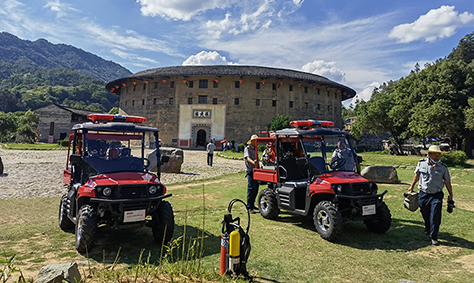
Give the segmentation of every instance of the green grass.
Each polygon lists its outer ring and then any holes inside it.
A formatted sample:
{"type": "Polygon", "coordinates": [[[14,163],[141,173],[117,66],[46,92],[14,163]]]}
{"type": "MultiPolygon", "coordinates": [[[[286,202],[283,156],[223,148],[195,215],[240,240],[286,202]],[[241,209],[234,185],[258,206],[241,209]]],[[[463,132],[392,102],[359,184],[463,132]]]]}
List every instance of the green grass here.
{"type": "MultiPolygon", "coordinates": [[[[428,238],[423,233],[423,222],[419,211],[411,212],[403,208],[403,195],[412,179],[414,170],[405,166],[414,166],[421,157],[379,155],[363,153],[366,164],[397,165],[405,167],[397,168],[400,184],[379,184],[379,191],[388,190],[385,200],[392,213],[392,228],[385,234],[380,235],[369,232],[362,222],[345,222],[343,234],[335,244],[324,240],[315,231],[311,219],[290,215],[284,212],[274,221],[264,219],[259,214],[251,215],[250,238],[252,248],[247,267],[252,276],[282,282],[399,282],[400,278],[420,282],[471,282],[474,270],[469,266],[474,258],[474,211],[474,170],[450,168],[456,205],[454,212],[448,215],[443,207],[443,219],[439,236],[442,245],[438,247],[431,246],[428,238]]],[[[244,173],[240,173],[212,179],[171,185],[167,186],[173,196],[167,199],[173,206],[176,224],[174,238],[182,236],[186,228],[185,242],[177,241],[178,246],[172,251],[174,263],[164,267],[159,264],[161,249],[153,241],[150,229],[146,227],[134,230],[115,230],[101,229],[96,238],[95,247],[88,253],[91,260],[96,263],[93,274],[97,281],[106,282],[115,278],[129,278],[131,283],[138,267],[142,271],[149,270],[148,276],[154,279],[152,271],[170,274],[185,281],[179,274],[181,249],[196,241],[198,246],[203,229],[205,234],[202,262],[194,257],[190,262],[194,264],[186,276],[196,278],[204,277],[213,282],[220,280],[216,274],[219,268],[221,224],[229,202],[235,198],[246,200],[246,179],[244,173]],[[110,268],[120,247],[119,263],[123,265],[110,272],[110,268]],[[207,274],[194,270],[199,263],[207,274]],[[143,263],[136,265],[142,253],[143,263]]],[[[85,259],[74,251],[74,235],[60,231],[57,225],[59,198],[21,200],[0,200],[0,258],[17,254],[18,266],[23,266],[34,259],[51,258],[59,262],[66,256],[68,261],[80,261],[85,259]]],[[[247,215],[243,206],[237,203],[233,208],[232,214],[241,218],[243,227],[247,227],[247,215]]]]}
{"type": "Polygon", "coordinates": [[[3,149],[10,150],[50,150],[63,149],[67,149],[67,147],[61,146],[56,143],[37,143],[33,144],[25,143],[5,143],[7,144],[2,144],[0,145],[3,149]]]}

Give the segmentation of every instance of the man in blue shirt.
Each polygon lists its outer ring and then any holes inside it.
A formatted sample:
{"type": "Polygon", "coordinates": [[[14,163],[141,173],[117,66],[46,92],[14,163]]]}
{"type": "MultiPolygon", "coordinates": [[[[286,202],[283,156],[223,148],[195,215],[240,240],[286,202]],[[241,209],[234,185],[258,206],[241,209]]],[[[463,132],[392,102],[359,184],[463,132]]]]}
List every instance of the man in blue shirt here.
{"type": "Polygon", "coordinates": [[[415,175],[411,185],[408,190],[411,194],[415,185],[419,182],[419,194],[418,194],[420,210],[425,223],[425,234],[430,235],[432,245],[439,245],[438,236],[439,227],[441,223],[442,205],[444,195],[443,188],[445,185],[449,194],[448,200],[453,200],[453,195],[449,171],[446,165],[440,161],[441,155],[441,151],[438,145],[432,145],[429,149],[427,158],[419,161],[415,171],[415,175]]]}

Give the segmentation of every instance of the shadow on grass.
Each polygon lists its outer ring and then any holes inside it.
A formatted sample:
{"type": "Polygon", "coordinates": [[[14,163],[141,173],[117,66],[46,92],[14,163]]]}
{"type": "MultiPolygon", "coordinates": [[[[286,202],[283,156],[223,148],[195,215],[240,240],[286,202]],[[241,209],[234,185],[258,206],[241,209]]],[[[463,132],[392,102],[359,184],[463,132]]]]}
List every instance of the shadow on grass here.
{"type": "MultiPolygon", "coordinates": [[[[142,250],[144,250],[142,258],[142,262],[146,262],[149,258],[149,263],[159,263],[162,250],[161,244],[155,242],[150,227],[144,227],[137,229],[130,229],[116,230],[104,227],[99,229],[94,238],[93,245],[87,256],[100,263],[112,264],[115,260],[120,248],[119,258],[118,263],[133,264],[137,264],[142,250]]],[[[185,258],[190,260],[199,259],[201,241],[202,229],[196,227],[186,226],[185,258]],[[194,248],[188,253],[189,246],[193,247],[194,242],[194,248]]],[[[205,232],[203,246],[202,257],[220,253],[220,237],[205,232]]],[[[173,249],[173,261],[181,260],[183,243],[181,239],[179,246],[173,249]]],[[[184,234],[184,226],[176,225],[172,241],[176,239],[184,234]]],[[[167,249],[163,246],[163,257],[167,249]]]]}
{"type": "MultiPolygon", "coordinates": [[[[374,233],[368,230],[362,221],[348,221],[344,223],[342,235],[334,242],[337,244],[343,245],[359,249],[366,250],[378,249],[383,250],[412,251],[431,245],[430,238],[424,234],[424,222],[392,218],[391,228],[387,232],[382,234],[374,233]]],[[[458,237],[448,232],[440,232],[438,235],[440,245],[445,246],[465,248],[470,249],[474,249],[474,242],[458,237]]],[[[311,230],[317,233],[315,229],[312,217],[294,216],[283,211],[278,218],[274,221],[290,223],[301,228],[311,230]]]]}

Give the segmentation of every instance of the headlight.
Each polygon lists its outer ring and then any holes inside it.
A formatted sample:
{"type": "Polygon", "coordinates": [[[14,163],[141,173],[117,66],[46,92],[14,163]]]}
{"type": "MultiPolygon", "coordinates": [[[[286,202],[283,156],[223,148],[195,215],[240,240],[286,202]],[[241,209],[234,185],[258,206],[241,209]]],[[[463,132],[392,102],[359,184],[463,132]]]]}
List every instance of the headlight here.
{"type": "Polygon", "coordinates": [[[153,185],[154,186],[150,186],[149,189],[149,193],[151,194],[155,194],[157,191],[157,187],[153,185]]]}
{"type": "Polygon", "coordinates": [[[113,190],[109,187],[107,187],[103,189],[102,194],[107,197],[108,196],[110,196],[112,191],[113,190]]]}
{"type": "Polygon", "coordinates": [[[336,187],[338,193],[342,193],[342,185],[338,185],[337,188],[336,187]]]}

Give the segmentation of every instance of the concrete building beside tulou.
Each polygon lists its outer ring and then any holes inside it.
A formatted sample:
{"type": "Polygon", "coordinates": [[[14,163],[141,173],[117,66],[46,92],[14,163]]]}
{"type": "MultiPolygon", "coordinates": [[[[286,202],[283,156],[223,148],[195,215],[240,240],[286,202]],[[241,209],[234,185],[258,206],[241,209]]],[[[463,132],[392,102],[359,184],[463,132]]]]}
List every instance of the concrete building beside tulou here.
{"type": "Polygon", "coordinates": [[[163,145],[187,148],[193,148],[203,146],[211,139],[219,141],[224,139],[241,143],[246,142],[252,134],[267,130],[274,117],[283,114],[289,116],[294,120],[301,119],[329,120],[335,122],[335,128],[343,128],[341,113],[342,101],[353,97],[356,93],[353,89],[318,75],[292,70],[253,66],[229,65],[217,66],[186,66],[166,67],[147,70],[109,82],[105,88],[120,97],[119,114],[143,116],[148,119],[147,124],[159,128],[163,145]]]}

